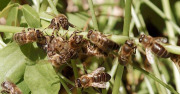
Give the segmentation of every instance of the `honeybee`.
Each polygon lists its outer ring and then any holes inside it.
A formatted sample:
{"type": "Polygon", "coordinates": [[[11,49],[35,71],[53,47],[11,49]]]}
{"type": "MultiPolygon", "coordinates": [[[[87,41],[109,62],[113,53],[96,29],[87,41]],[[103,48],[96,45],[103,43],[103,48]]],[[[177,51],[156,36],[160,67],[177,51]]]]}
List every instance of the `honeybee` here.
{"type": "Polygon", "coordinates": [[[111,78],[111,76],[107,73],[103,72],[105,71],[105,68],[103,67],[99,67],[101,68],[98,68],[91,73],[84,75],[79,78],[75,80],[75,86],[79,88],[82,88],[80,87],[84,88],[93,87],[102,88],[106,88],[106,82],[108,82],[111,78]]]}
{"type": "Polygon", "coordinates": [[[159,57],[165,58],[169,58],[172,54],[167,51],[161,44],[162,43],[167,43],[167,39],[162,37],[156,37],[154,38],[150,36],[145,36],[147,35],[142,34],[139,39],[139,42],[142,43],[145,48],[146,54],[146,58],[147,56],[148,61],[152,61],[153,60],[152,57],[153,57],[151,53],[151,51],[159,57]]]}
{"type": "Polygon", "coordinates": [[[95,30],[96,31],[90,30],[89,31],[87,35],[87,38],[94,44],[103,51],[107,53],[113,50],[118,50],[119,49],[119,45],[111,40],[107,38],[108,37],[103,34],[95,30]]]}
{"type": "Polygon", "coordinates": [[[58,67],[62,65],[63,64],[67,63],[72,59],[73,59],[77,58],[80,51],[81,51],[81,47],[83,43],[84,39],[83,41],[83,36],[81,35],[76,35],[76,34],[72,36],[68,39],[70,40],[65,40],[61,37],[60,36],[52,38],[51,40],[49,37],[50,41],[46,44],[48,45],[44,45],[47,47],[44,47],[47,53],[47,55],[49,59],[53,65],[53,66],[58,67]]]}
{"type": "Polygon", "coordinates": [[[5,94],[3,93],[12,94],[22,94],[21,90],[13,83],[9,81],[6,81],[1,84],[2,89],[1,93],[2,93],[5,94]]]}
{"type": "Polygon", "coordinates": [[[63,14],[60,14],[58,15],[52,19],[50,25],[49,24],[48,28],[55,29],[59,31],[61,27],[65,30],[68,30],[69,26],[73,28],[76,27],[74,25],[69,22],[67,17],[63,14]]]}
{"type": "Polygon", "coordinates": [[[120,64],[125,66],[126,65],[128,64],[130,59],[131,55],[136,53],[136,48],[137,48],[134,44],[133,40],[126,40],[125,44],[123,45],[119,54],[118,61],[119,59],[120,64]]]}
{"type": "Polygon", "coordinates": [[[26,31],[25,33],[25,30],[22,30],[22,32],[16,33],[14,34],[13,39],[15,41],[19,44],[22,45],[28,43],[37,42],[38,41],[42,41],[44,37],[43,33],[39,30],[37,30],[29,28],[27,33],[26,31]]]}
{"type": "Polygon", "coordinates": [[[105,53],[95,45],[90,43],[90,41],[86,40],[86,42],[82,48],[82,55],[90,56],[103,57],[107,56],[107,54],[105,53]]]}

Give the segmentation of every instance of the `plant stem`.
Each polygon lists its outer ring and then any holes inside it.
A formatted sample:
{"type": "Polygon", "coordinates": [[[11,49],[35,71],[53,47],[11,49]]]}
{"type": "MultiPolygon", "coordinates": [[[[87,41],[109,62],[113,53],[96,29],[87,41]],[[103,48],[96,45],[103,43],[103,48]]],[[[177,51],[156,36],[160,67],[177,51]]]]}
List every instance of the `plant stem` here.
{"type": "MultiPolygon", "coordinates": [[[[124,20],[123,35],[125,36],[129,36],[129,32],[131,19],[131,6],[132,0],[126,0],[125,9],[125,16],[124,20]]],[[[114,84],[112,94],[118,94],[119,93],[119,89],[121,84],[121,80],[124,68],[125,67],[119,64],[118,67],[117,72],[116,70],[116,75],[114,84]]]]}
{"type": "Polygon", "coordinates": [[[61,77],[59,77],[60,83],[61,83],[68,94],[72,94],[68,87],[67,88],[66,82],[65,84],[61,77]]]}
{"type": "MultiPolygon", "coordinates": [[[[78,71],[76,65],[76,60],[72,59],[71,61],[71,65],[72,65],[75,78],[76,80],[78,77],[78,71]]],[[[80,94],[81,94],[81,92],[79,88],[77,88],[77,93],[80,94]]]]}
{"type": "Polygon", "coordinates": [[[65,81],[73,86],[75,86],[75,84],[71,81],[65,77],[60,73],[58,73],[59,77],[60,77],[65,81]]]}
{"type": "Polygon", "coordinates": [[[54,4],[52,0],[48,0],[48,2],[53,11],[55,15],[58,15],[59,14],[57,10],[55,5],[54,4]]]}
{"type": "MultiPolygon", "coordinates": [[[[161,0],[163,8],[163,10],[166,16],[169,20],[173,21],[173,19],[170,6],[169,0],[161,0]]],[[[174,26],[168,21],[165,22],[167,29],[168,35],[170,43],[175,45],[177,43],[173,40],[175,40],[175,35],[174,30],[172,26],[174,26]]],[[[180,82],[179,77],[180,79],[180,74],[177,70],[176,65],[175,67],[172,61],[174,75],[175,79],[175,84],[178,92],[180,92],[180,82]]],[[[175,49],[174,51],[176,51],[175,49]]]]}
{"type": "Polygon", "coordinates": [[[131,19],[131,6],[132,0],[126,0],[125,9],[125,15],[124,22],[123,31],[123,35],[128,36],[129,36],[129,30],[131,19]]]}
{"type": "Polygon", "coordinates": [[[115,82],[113,88],[112,94],[119,94],[119,90],[122,76],[124,68],[125,67],[119,64],[116,72],[115,82]]]}
{"type": "Polygon", "coordinates": [[[163,12],[150,1],[148,0],[143,0],[146,5],[147,5],[154,11],[162,18],[167,21],[171,23],[172,27],[180,34],[180,27],[171,20],[169,19],[168,18],[163,12]]]}
{"type": "Polygon", "coordinates": [[[171,87],[171,86],[166,84],[162,81],[157,78],[153,75],[143,69],[138,67],[137,65],[133,64],[133,67],[139,71],[143,73],[151,78],[155,81],[159,83],[168,89],[175,94],[178,94],[177,90],[176,92],[175,89],[171,87]]]}
{"type": "Polygon", "coordinates": [[[92,0],[88,0],[89,5],[92,17],[94,28],[94,29],[99,30],[96,18],[93,6],[93,4],[92,0]]]}

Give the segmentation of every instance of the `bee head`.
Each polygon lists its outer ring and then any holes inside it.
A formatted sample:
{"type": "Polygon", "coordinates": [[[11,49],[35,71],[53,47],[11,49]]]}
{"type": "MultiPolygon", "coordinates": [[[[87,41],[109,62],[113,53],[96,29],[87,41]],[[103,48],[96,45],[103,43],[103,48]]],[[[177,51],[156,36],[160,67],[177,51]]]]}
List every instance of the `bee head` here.
{"type": "Polygon", "coordinates": [[[93,32],[93,30],[89,30],[87,36],[87,38],[90,38],[90,36],[93,32]]]}
{"type": "Polygon", "coordinates": [[[78,78],[75,82],[75,86],[78,87],[82,87],[81,84],[80,78],[79,80],[78,78]]]}
{"type": "Polygon", "coordinates": [[[151,36],[147,36],[143,34],[142,34],[139,39],[139,42],[143,44],[143,45],[147,45],[150,44],[152,40],[151,41],[152,37],[151,36]]]}
{"type": "Polygon", "coordinates": [[[129,47],[133,47],[134,45],[133,40],[126,40],[125,45],[126,43],[129,47]]]}
{"type": "Polygon", "coordinates": [[[72,38],[75,39],[76,44],[80,44],[82,42],[83,38],[83,36],[81,35],[77,35],[72,38]]]}

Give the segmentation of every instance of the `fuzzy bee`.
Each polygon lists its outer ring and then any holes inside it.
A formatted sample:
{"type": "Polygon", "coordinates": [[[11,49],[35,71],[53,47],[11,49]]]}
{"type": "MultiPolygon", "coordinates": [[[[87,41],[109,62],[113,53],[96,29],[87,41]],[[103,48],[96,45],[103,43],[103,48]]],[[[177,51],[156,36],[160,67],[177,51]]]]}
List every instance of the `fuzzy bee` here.
{"type": "Polygon", "coordinates": [[[111,40],[107,38],[108,37],[103,34],[95,30],[96,31],[90,30],[89,29],[87,36],[88,39],[99,48],[103,51],[107,53],[113,50],[118,50],[119,49],[119,45],[111,40]]]}
{"type": "Polygon", "coordinates": [[[131,57],[131,55],[136,53],[136,46],[134,44],[133,40],[126,40],[125,44],[121,47],[121,51],[120,51],[118,59],[121,65],[127,65],[128,64],[131,57]]]}
{"type": "Polygon", "coordinates": [[[106,82],[108,82],[111,78],[111,77],[108,73],[104,72],[105,70],[105,68],[103,67],[99,67],[101,68],[98,68],[91,73],[84,75],[83,75],[79,78],[75,80],[75,86],[79,88],[84,88],[93,87],[102,88],[106,88],[106,82]]]}
{"type": "Polygon", "coordinates": [[[13,40],[19,44],[21,45],[29,43],[36,42],[44,40],[44,36],[42,32],[39,30],[37,30],[29,28],[27,33],[26,31],[25,33],[25,30],[22,30],[22,32],[16,33],[13,35],[13,40]]]}
{"type": "Polygon", "coordinates": [[[163,58],[167,58],[171,57],[172,54],[167,51],[162,45],[163,43],[167,43],[168,42],[166,38],[160,37],[156,37],[154,38],[150,36],[142,34],[139,39],[139,42],[142,43],[142,44],[145,48],[147,60],[150,62],[154,62],[151,60],[154,60],[153,57],[152,53],[150,52],[152,52],[158,56],[159,57],[163,58]]]}
{"type": "Polygon", "coordinates": [[[76,27],[74,25],[69,22],[67,17],[63,14],[60,14],[58,15],[52,19],[50,25],[49,24],[48,28],[54,29],[59,31],[61,27],[65,30],[68,30],[69,26],[73,28],[76,27]]]}
{"type": "Polygon", "coordinates": [[[70,40],[66,40],[59,36],[57,37],[51,37],[47,39],[47,44],[43,47],[44,49],[47,53],[47,55],[49,59],[53,65],[53,66],[58,67],[62,65],[63,64],[67,63],[72,59],[73,59],[77,58],[80,51],[81,51],[81,47],[83,43],[84,40],[83,39],[82,35],[75,35],[77,34],[73,35],[68,39],[70,40]]]}
{"type": "Polygon", "coordinates": [[[100,49],[95,45],[91,43],[89,42],[91,41],[86,40],[86,41],[83,47],[82,48],[82,55],[90,56],[103,57],[107,56],[107,54],[100,49]]]}
{"type": "Polygon", "coordinates": [[[13,83],[9,81],[6,81],[1,84],[2,89],[1,93],[2,93],[5,94],[3,93],[12,94],[22,94],[21,90],[13,83]]]}

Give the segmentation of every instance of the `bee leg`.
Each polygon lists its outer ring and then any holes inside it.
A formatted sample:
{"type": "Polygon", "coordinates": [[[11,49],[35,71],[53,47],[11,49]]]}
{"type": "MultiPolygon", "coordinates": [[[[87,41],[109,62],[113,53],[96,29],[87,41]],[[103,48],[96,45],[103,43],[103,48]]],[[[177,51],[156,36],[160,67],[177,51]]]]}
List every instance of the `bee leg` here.
{"type": "Polygon", "coordinates": [[[137,46],[134,46],[133,49],[133,51],[134,49],[133,54],[136,54],[136,50],[137,46]]]}
{"type": "Polygon", "coordinates": [[[2,90],[1,93],[4,94],[9,94],[11,93],[7,90],[2,90]]]}
{"type": "Polygon", "coordinates": [[[77,27],[76,26],[72,24],[69,22],[68,21],[68,25],[73,28],[77,27]]]}
{"type": "Polygon", "coordinates": [[[87,71],[85,64],[83,62],[83,66],[85,74],[88,74],[87,71]]]}
{"type": "Polygon", "coordinates": [[[95,91],[101,94],[103,93],[100,91],[100,90],[93,87],[92,87],[95,91]]]}
{"type": "MultiPolygon", "coordinates": [[[[67,40],[67,37],[68,31],[61,37],[66,40],[67,40]]],[[[63,32],[64,32],[64,31],[63,30],[63,32]]],[[[71,36],[70,35],[70,37],[71,37],[71,36]]]]}

